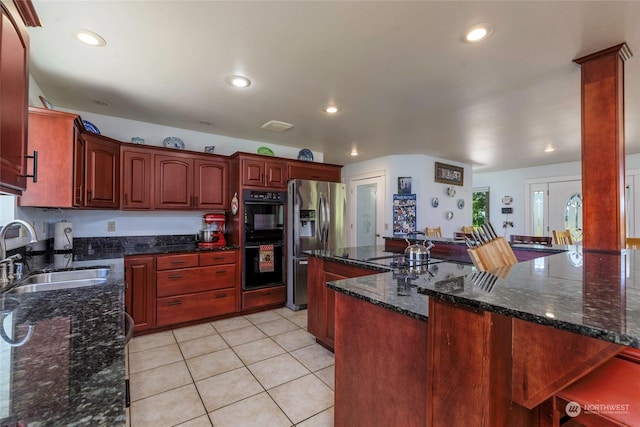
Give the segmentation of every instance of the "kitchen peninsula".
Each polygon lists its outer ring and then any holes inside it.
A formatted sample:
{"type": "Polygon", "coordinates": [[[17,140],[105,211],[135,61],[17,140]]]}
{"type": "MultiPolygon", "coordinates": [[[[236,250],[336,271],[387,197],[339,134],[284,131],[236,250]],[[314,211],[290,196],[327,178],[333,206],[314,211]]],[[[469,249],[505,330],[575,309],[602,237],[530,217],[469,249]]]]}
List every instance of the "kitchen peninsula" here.
{"type": "MultiPolygon", "coordinates": [[[[389,267],[387,272],[344,280],[329,281],[327,288],[335,292],[336,425],[392,424],[437,426],[442,425],[540,425],[542,419],[549,416],[551,397],[569,384],[600,366],[627,347],[640,348],[640,291],[637,281],[640,252],[603,253],[583,252],[576,247],[556,247],[567,251],[517,263],[499,276],[477,272],[472,265],[449,262],[431,263],[429,273],[410,275],[389,267]]],[[[375,254],[356,259],[356,250],[340,250],[335,252],[315,251],[309,262],[340,263],[362,268],[375,254]]]]}

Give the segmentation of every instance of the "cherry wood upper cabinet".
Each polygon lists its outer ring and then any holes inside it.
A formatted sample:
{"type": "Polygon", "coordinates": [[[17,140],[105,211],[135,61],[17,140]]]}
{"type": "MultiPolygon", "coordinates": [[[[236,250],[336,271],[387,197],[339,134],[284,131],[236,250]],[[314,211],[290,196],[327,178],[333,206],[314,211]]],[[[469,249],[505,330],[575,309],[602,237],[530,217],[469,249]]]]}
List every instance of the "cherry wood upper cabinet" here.
{"type": "Polygon", "coordinates": [[[245,186],[264,187],[275,188],[286,188],[287,182],[287,170],[285,161],[271,160],[264,160],[264,157],[250,157],[242,156],[241,163],[242,185],[245,186]]]}
{"type": "Polygon", "coordinates": [[[288,166],[288,179],[299,179],[334,182],[341,182],[341,170],[342,166],[329,164],[309,162],[307,161],[290,161],[287,162],[288,166]]]}
{"type": "Polygon", "coordinates": [[[201,209],[228,209],[228,163],[225,159],[205,158],[195,158],[194,169],[194,207],[201,209]]]}
{"type": "Polygon", "coordinates": [[[116,209],[119,207],[120,182],[120,160],[119,156],[120,152],[119,142],[102,136],[90,133],[82,133],[81,137],[85,142],[85,201],[84,206],[93,208],[116,209]]]}
{"type": "Polygon", "coordinates": [[[38,152],[38,182],[28,181],[26,190],[18,200],[19,206],[50,207],[79,207],[83,205],[84,183],[84,141],[80,139],[81,125],[79,115],[40,108],[29,107],[29,127],[28,150],[32,152],[38,152]]]}
{"type": "Polygon", "coordinates": [[[129,145],[121,144],[121,173],[122,179],[121,208],[125,210],[130,209],[136,209],[140,210],[151,209],[153,205],[153,151],[147,148],[130,147],[129,145]]]}
{"type": "Polygon", "coordinates": [[[26,190],[18,200],[20,206],[48,207],[78,207],[112,209],[117,209],[119,204],[120,183],[119,142],[103,136],[85,132],[79,116],[75,114],[29,107],[29,129],[28,150],[38,152],[38,182],[28,182],[26,190]]]}
{"type": "Polygon", "coordinates": [[[28,85],[28,52],[29,40],[23,20],[18,15],[11,2],[0,2],[1,19],[0,24],[0,192],[4,192],[19,195],[26,189],[26,164],[28,85]]]}
{"type": "Polygon", "coordinates": [[[190,209],[193,205],[193,175],[194,161],[192,156],[185,154],[156,154],[154,161],[155,183],[155,204],[156,208],[167,209],[190,209]]]}

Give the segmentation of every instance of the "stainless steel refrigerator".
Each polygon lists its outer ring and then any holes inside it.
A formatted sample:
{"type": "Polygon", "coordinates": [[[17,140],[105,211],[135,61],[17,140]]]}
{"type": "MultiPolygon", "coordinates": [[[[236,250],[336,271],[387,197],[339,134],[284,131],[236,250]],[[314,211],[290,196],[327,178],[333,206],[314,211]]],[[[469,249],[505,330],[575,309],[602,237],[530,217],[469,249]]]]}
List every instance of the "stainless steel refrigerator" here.
{"type": "Polygon", "coordinates": [[[288,183],[287,208],[287,246],[288,250],[287,279],[287,307],[297,310],[307,307],[307,269],[308,265],[307,256],[301,252],[306,250],[323,249],[332,250],[345,247],[346,243],[346,191],[345,184],[331,182],[300,180],[293,180],[288,183]]]}

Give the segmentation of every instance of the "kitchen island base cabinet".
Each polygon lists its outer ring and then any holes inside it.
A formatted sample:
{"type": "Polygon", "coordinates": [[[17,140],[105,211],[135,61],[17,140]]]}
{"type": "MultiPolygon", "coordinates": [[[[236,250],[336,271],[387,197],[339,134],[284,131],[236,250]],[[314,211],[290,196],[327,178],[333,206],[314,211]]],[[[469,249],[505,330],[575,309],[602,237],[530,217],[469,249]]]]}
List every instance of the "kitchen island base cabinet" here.
{"type": "Polygon", "coordinates": [[[316,341],[329,349],[334,350],[334,333],[335,321],[334,314],[335,292],[326,286],[327,282],[381,273],[379,271],[356,267],[336,262],[328,261],[313,256],[308,258],[308,283],[307,287],[308,297],[308,332],[316,337],[316,341]]]}
{"type": "MultiPolygon", "coordinates": [[[[335,409],[334,422],[336,426],[424,426],[427,415],[425,400],[427,388],[427,326],[425,322],[341,293],[335,292],[335,409]]],[[[461,425],[481,425],[470,423],[449,423],[448,426],[461,425]]]]}

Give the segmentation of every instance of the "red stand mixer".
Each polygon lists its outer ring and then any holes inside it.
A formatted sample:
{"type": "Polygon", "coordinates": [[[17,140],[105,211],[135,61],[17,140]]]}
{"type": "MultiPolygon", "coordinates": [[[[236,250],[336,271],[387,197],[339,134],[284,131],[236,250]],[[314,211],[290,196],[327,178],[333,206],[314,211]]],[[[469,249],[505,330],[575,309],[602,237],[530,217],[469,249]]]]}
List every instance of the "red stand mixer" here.
{"type": "Polygon", "coordinates": [[[227,246],[224,235],[225,229],[225,220],[226,222],[225,214],[218,214],[211,213],[203,215],[204,228],[199,232],[199,237],[198,248],[214,248],[227,246]]]}

